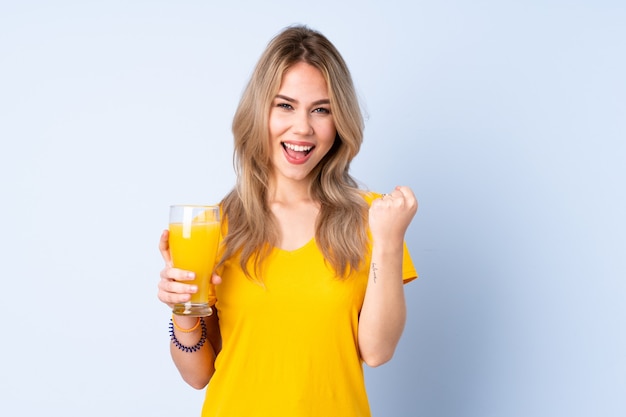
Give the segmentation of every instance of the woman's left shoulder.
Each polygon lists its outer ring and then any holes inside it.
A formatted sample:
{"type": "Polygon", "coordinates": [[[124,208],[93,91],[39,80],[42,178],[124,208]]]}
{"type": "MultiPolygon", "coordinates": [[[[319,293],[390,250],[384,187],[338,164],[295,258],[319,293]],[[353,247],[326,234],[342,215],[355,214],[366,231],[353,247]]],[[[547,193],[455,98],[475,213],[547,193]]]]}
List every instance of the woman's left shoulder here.
{"type": "Polygon", "coordinates": [[[374,200],[382,197],[382,194],[368,190],[360,190],[360,193],[363,198],[367,203],[369,205],[371,205],[372,201],[374,201],[374,200]]]}

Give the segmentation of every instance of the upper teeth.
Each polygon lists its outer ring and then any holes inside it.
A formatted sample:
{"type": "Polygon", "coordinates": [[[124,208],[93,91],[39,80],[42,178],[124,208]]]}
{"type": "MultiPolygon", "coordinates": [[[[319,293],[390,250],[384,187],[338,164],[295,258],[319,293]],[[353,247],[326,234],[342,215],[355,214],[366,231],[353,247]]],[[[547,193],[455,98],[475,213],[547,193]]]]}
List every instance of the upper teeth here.
{"type": "Polygon", "coordinates": [[[294,151],[301,152],[305,152],[309,151],[314,147],[312,146],[306,146],[296,145],[288,143],[284,143],[284,146],[294,151]]]}

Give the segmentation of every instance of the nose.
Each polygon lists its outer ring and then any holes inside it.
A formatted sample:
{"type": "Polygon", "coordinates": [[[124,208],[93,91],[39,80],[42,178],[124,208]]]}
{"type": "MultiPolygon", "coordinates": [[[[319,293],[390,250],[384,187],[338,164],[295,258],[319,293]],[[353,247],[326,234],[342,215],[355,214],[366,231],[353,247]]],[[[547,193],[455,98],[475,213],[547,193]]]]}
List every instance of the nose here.
{"type": "Polygon", "coordinates": [[[298,112],[294,115],[293,128],[294,133],[301,135],[306,136],[312,135],[314,131],[311,121],[309,113],[306,111],[301,111],[303,112],[298,112]]]}

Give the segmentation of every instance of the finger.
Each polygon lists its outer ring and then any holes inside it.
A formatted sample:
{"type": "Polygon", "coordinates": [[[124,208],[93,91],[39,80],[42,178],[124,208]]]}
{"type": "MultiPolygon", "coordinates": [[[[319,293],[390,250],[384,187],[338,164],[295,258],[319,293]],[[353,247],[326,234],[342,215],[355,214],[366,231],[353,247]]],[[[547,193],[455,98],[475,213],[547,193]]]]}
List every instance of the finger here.
{"type": "Polygon", "coordinates": [[[395,191],[399,192],[401,194],[406,197],[413,195],[413,193],[411,189],[407,186],[396,186],[394,190],[395,191]]]}
{"type": "Polygon", "coordinates": [[[173,308],[174,304],[183,303],[188,302],[191,298],[191,294],[183,293],[172,293],[159,290],[157,296],[160,301],[166,304],[171,308],[173,308]]]}
{"type": "Polygon", "coordinates": [[[370,205],[370,212],[373,211],[381,210],[382,209],[391,207],[393,204],[394,199],[391,193],[384,193],[386,194],[382,194],[379,198],[374,199],[370,205]]]}
{"type": "Polygon", "coordinates": [[[166,265],[171,266],[172,266],[171,257],[169,249],[169,229],[168,231],[167,229],[162,232],[159,243],[159,249],[164,261],[165,261],[166,265]]]}
{"type": "Polygon", "coordinates": [[[197,288],[193,288],[193,286],[174,281],[161,280],[159,281],[157,297],[162,302],[171,307],[179,303],[185,303],[191,299],[191,294],[197,291],[197,288]]]}
{"type": "Polygon", "coordinates": [[[418,203],[414,193],[413,192],[410,187],[404,186],[397,186],[396,189],[398,191],[402,194],[408,207],[417,209],[418,203]]]}
{"type": "Polygon", "coordinates": [[[170,267],[166,267],[161,271],[160,275],[162,279],[169,280],[183,281],[192,280],[195,278],[195,274],[193,272],[185,270],[170,267]]]}
{"type": "Polygon", "coordinates": [[[214,273],[212,276],[211,281],[212,284],[217,285],[221,284],[222,282],[222,277],[214,273]]]}
{"type": "Polygon", "coordinates": [[[401,193],[397,186],[396,188],[393,189],[393,190],[388,193],[382,194],[382,200],[387,201],[391,201],[395,199],[403,197],[402,191],[401,193]]]}
{"type": "Polygon", "coordinates": [[[157,296],[159,300],[171,307],[175,304],[188,302],[191,298],[191,295],[198,291],[196,285],[191,285],[167,279],[161,279],[158,284],[158,292],[157,296]]]}
{"type": "Polygon", "coordinates": [[[196,285],[186,283],[167,279],[163,279],[159,281],[158,286],[159,290],[164,293],[177,294],[191,294],[195,293],[199,290],[196,285]]]}

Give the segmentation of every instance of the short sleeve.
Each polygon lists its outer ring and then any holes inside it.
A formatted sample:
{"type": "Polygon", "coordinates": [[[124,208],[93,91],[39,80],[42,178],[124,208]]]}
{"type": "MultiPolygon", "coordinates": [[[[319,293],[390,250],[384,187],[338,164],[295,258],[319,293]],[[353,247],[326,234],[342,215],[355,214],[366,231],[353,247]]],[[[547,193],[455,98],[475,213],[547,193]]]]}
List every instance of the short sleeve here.
{"type": "Polygon", "coordinates": [[[409,252],[406,242],[404,242],[403,255],[402,274],[404,285],[416,279],[418,276],[409,252]]]}

